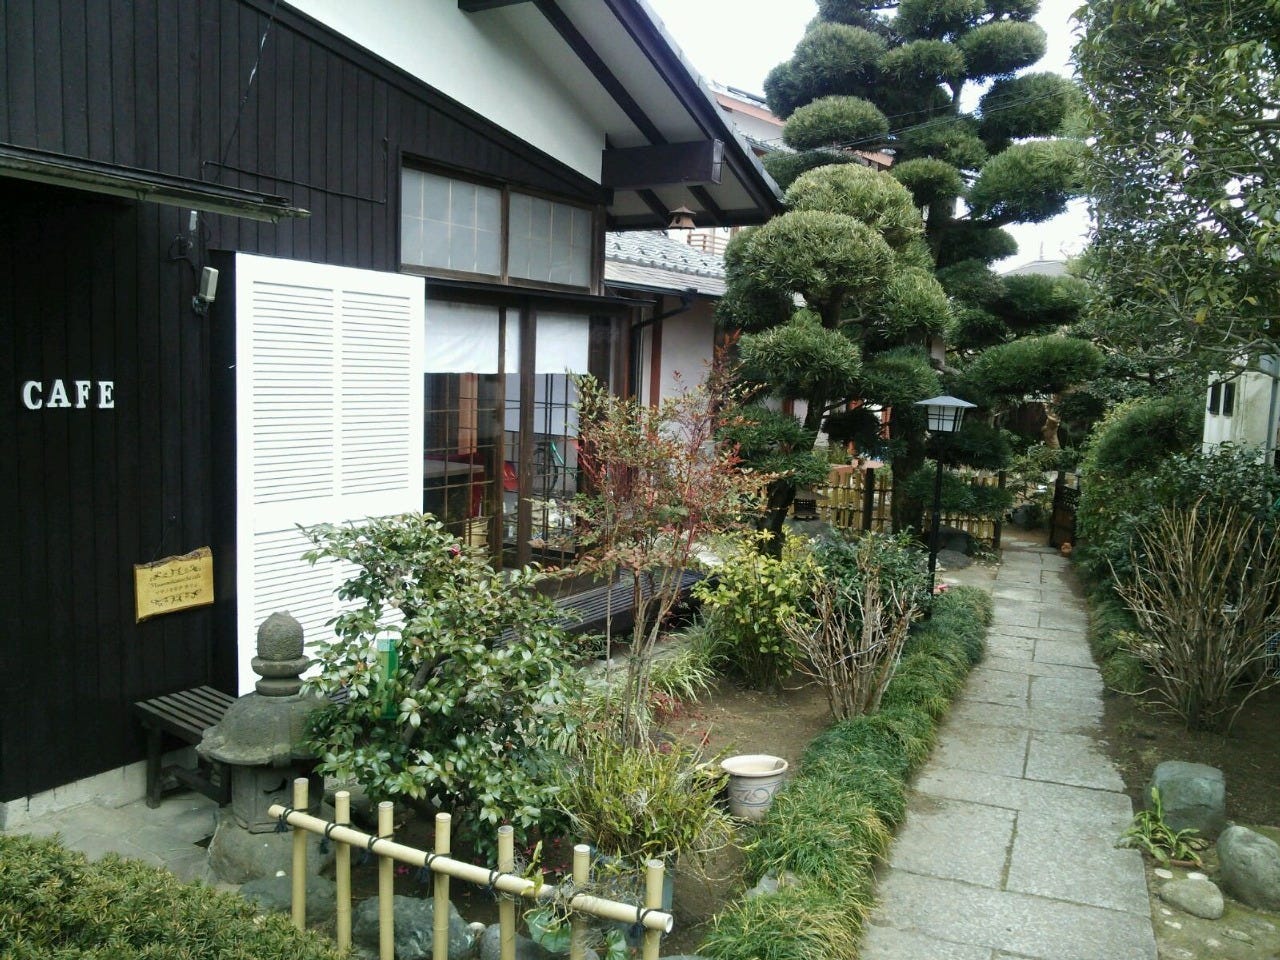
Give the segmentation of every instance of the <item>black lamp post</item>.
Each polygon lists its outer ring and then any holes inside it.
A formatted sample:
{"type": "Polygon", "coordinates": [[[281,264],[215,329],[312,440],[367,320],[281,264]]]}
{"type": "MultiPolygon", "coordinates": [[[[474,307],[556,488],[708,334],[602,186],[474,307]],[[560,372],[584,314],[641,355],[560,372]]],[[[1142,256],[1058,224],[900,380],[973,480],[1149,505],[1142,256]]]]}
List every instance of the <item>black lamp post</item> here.
{"type": "MultiPolygon", "coordinates": [[[[944,395],[918,402],[914,405],[926,407],[928,417],[928,430],[932,433],[954,433],[959,430],[966,410],[976,405],[951,396],[944,395]]],[[[936,472],[932,513],[928,570],[929,574],[929,596],[932,597],[934,591],[939,539],[941,498],[943,467],[940,451],[935,451],[936,472]]]]}

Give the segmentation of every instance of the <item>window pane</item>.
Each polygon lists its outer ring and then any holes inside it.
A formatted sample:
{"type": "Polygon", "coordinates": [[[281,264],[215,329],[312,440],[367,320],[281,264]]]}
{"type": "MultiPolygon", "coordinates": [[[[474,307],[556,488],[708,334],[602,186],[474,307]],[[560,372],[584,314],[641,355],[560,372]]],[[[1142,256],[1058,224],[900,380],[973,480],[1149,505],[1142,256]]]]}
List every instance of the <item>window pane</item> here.
{"type": "Polygon", "coordinates": [[[508,251],[508,272],[511,277],[576,286],[588,286],[590,279],[590,258],[592,246],[592,219],[589,211],[567,204],[557,203],[512,192],[511,199],[511,218],[508,251]]]}
{"type": "Polygon", "coordinates": [[[403,176],[402,236],[411,239],[403,245],[401,262],[495,276],[500,274],[501,190],[419,171],[405,170],[403,176]],[[412,242],[408,224],[419,215],[425,220],[421,242],[412,242]]]}

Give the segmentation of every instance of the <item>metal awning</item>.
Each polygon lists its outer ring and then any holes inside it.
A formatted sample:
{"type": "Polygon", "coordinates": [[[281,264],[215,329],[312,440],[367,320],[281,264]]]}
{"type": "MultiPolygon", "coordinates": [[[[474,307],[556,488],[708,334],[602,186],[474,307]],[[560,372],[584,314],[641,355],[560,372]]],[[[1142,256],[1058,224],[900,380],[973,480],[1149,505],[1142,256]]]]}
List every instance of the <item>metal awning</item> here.
{"type": "Polygon", "coordinates": [[[269,222],[310,216],[310,211],[292,205],[287,198],[129,167],[110,164],[8,144],[0,144],[0,175],[154,203],[269,222]]]}

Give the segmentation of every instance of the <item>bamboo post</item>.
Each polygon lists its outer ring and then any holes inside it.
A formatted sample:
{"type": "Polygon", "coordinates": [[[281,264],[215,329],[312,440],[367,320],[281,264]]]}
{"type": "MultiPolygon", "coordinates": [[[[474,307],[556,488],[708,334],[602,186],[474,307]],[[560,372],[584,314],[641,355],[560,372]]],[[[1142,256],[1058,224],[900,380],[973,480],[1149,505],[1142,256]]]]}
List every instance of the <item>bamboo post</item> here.
{"type": "MultiPolygon", "coordinates": [[[[508,895],[498,894],[500,898],[499,903],[500,944],[500,960],[516,960],[516,920],[515,905],[508,895]]],[[[512,825],[502,825],[498,831],[498,870],[502,873],[513,873],[515,868],[513,829],[512,825]]]]}
{"type": "MultiPolygon", "coordinates": [[[[590,881],[590,846],[586,844],[576,844],[573,849],[572,882],[574,891],[586,889],[590,881]]],[[[570,960],[583,960],[585,953],[587,922],[584,915],[576,911],[571,914],[570,960]]]]}
{"type": "MultiPolygon", "coordinates": [[[[646,863],[646,886],[644,907],[648,910],[653,909],[662,909],[664,866],[660,860],[652,859],[646,863]]],[[[658,960],[659,956],[662,932],[658,930],[646,929],[643,935],[642,960],[658,960]]]]}
{"type": "Polygon", "coordinates": [[[863,498],[861,530],[870,532],[873,528],[876,499],[876,471],[871,468],[866,468],[863,475],[863,484],[862,488],[863,498]]]}
{"type": "MultiPolygon", "coordinates": [[[[292,875],[291,894],[292,920],[294,927],[300,931],[305,929],[306,921],[306,848],[308,836],[306,831],[295,826],[292,832],[292,875]]],[[[293,781],[293,798],[292,803],[295,810],[306,811],[308,807],[308,779],[300,776],[293,781]]]]}
{"type": "MultiPolygon", "coordinates": [[[[394,859],[388,854],[380,852],[378,866],[379,931],[379,960],[394,960],[394,859]]],[[[394,832],[394,804],[390,801],[382,801],[378,805],[377,827],[379,839],[391,839],[394,832]]]]}
{"type": "MultiPolygon", "coordinates": [[[[349,844],[338,841],[335,853],[336,908],[336,938],[339,951],[344,954],[349,953],[351,948],[352,915],[351,910],[351,875],[350,871],[351,851],[349,844]]],[[[344,826],[350,823],[350,792],[343,790],[335,792],[335,822],[344,826]]]]}
{"type": "MultiPolygon", "coordinates": [[[[433,944],[433,960],[446,960],[448,953],[449,927],[449,876],[442,871],[435,874],[434,883],[433,944]]],[[[436,815],[434,853],[438,856],[448,856],[451,850],[451,815],[441,812],[436,815]]]]}

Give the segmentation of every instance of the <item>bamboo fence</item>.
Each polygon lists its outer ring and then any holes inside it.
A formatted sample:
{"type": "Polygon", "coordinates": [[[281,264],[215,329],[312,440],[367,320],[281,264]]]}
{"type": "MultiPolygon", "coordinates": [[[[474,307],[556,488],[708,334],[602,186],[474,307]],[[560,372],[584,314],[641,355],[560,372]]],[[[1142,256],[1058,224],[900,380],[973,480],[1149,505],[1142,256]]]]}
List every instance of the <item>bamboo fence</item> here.
{"type": "Polygon", "coordinates": [[[397,861],[429,870],[434,876],[434,921],[432,960],[448,960],[450,879],[458,879],[499,894],[500,960],[516,960],[517,899],[542,904],[559,900],[570,916],[571,927],[570,960],[584,960],[588,916],[637,925],[643,929],[642,960],[658,960],[662,934],[671,932],[674,922],[671,912],[661,909],[664,867],[661,861],[649,860],[646,866],[644,906],[598,897],[586,892],[591,880],[590,846],[581,843],[574,847],[573,882],[567,891],[515,874],[514,833],[512,826],[498,827],[498,866],[490,869],[450,858],[450,814],[436,814],[434,851],[429,853],[394,841],[393,804],[387,800],[378,805],[378,835],[370,835],[350,827],[350,796],[346,790],[335,793],[335,823],[308,814],[308,780],[300,777],[294,781],[293,806],[272,805],[268,812],[292,828],[292,922],[299,931],[306,927],[306,866],[308,833],[320,835],[335,843],[337,942],[340,952],[351,951],[351,848],[359,847],[378,857],[379,960],[394,960],[394,866],[397,861]]]}
{"type": "MultiPolygon", "coordinates": [[[[891,529],[892,484],[886,473],[870,468],[835,467],[829,473],[826,485],[817,489],[817,510],[821,519],[837,528],[854,532],[872,531],[883,532],[891,529]]],[[[942,525],[963,531],[995,548],[999,548],[1002,524],[998,517],[951,514],[942,514],[942,525]]],[[[958,471],[959,475],[980,486],[1004,488],[1004,477],[1002,473],[958,471]]],[[[923,533],[928,533],[931,521],[930,516],[925,515],[923,533]]]]}

